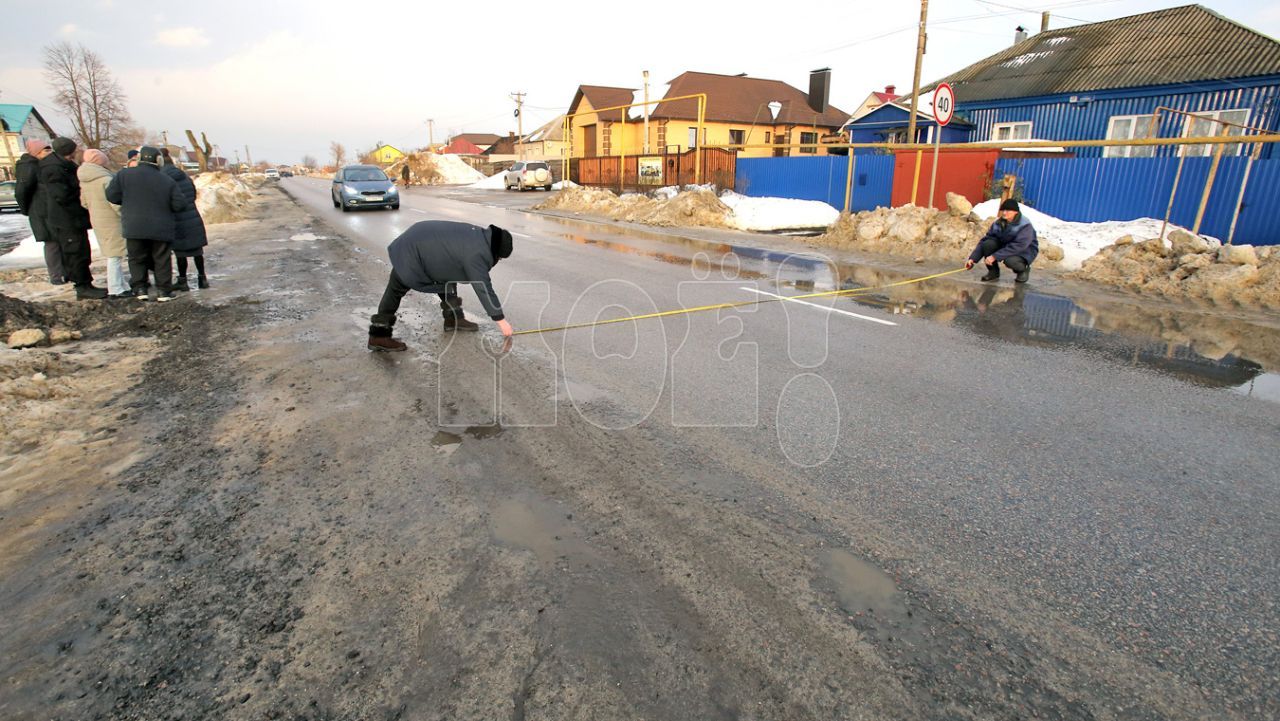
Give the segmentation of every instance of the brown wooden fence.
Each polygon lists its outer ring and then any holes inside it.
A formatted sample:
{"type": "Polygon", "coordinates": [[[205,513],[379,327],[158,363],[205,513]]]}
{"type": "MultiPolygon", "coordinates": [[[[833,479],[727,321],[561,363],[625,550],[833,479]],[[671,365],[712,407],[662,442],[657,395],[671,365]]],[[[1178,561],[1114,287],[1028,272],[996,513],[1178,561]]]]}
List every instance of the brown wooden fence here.
{"type": "Polygon", "coordinates": [[[696,174],[696,153],[702,153],[701,183],[712,183],[722,189],[734,189],[736,169],[736,152],[717,148],[705,148],[686,152],[641,156],[576,158],[570,160],[570,178],[580,185],[603,187],[618,191],[644,191],[664,186],[694,184],[696,174]],[[646,170],[644,183],[638,175],[642,160],[646,170]]]}

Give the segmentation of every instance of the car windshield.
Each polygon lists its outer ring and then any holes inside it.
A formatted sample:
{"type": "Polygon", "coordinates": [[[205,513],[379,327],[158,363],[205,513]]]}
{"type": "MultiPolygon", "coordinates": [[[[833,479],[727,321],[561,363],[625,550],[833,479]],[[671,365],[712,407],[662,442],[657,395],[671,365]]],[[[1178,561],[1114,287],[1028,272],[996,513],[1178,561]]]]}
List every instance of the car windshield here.
{"type": "Polygon", "coordinates": [[[380,170],[373,168],[361,168],[357,169],[350,169],[345,172],[345,180],[350,181],[378,181],[387,180],[387,176],[380,170]]]}

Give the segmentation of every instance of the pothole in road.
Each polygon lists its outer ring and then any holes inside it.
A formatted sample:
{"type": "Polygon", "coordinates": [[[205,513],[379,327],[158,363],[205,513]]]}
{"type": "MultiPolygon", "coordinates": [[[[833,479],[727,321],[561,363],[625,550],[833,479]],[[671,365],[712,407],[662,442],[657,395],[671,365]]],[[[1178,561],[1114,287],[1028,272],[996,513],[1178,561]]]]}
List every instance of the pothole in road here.
{"type": "Polygon", "coordinates": [[[528,497],[508,499],[500,503],[491,516],[492,536],[500,543],[532,551],[543,564],[551,564],[560,559],[585,559],[593,555],[588,545],[576,536],[570,523],[573,514],[567,512],[558,504],[528,497]]]}
{"type": "Polygon", "coordinates": [[[830,549],[823,554],[823,566],[829,580],[833,583],[836,594],[844,609],[850,613],[877,612],[906,615],[906,608],[904,599],[892,578],[873,565],[844,550],[830,549]]]}

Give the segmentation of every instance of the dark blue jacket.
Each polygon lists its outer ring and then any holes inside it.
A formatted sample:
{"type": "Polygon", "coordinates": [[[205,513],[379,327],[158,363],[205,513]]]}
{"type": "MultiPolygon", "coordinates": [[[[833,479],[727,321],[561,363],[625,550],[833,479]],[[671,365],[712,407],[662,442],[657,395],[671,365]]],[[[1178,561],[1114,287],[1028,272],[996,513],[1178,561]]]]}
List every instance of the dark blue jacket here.
{"type": "Polygon", "coordinates": [[[980,248],[983,241],[993,239],[999,244],[999,248],[992,254],[997,262],[1016,255],[1022,257],[1029,263],[1033,262],[1038,255],[1038,241],[1036,232],[1028,219],[1020,212],[1012,223],[999,219],[994,223],[970,256],[974,262],[981,262],[983,257],[980,248]]]}
{"type": "Polygon", "coordinates": [[[175,237],[171,244],[172,251],[187,252],[195,251],[208,244],[206,230],[195,202],[197,193],[194,183],[186,173],[174,165],[166,165],[160,171],[174,180],[187,203],[186,207],[175,214],[175,237]]]}
{"type": "Polygon", "coordinates": [[[406,230],[389,245],[388,252],[394,272],[405,285],[420,292],[445,293],[447,283],[470,284],[492,320],[502,320],[504,316],[500,301],[493,287],[489,272],[496,263],[491,246],[491,231],[468,223],[435,220],[417,222],[406,230]]]}
{"type": "Polygon", "coordinates": [[[187,207],[187,202],[174,180],[161,172],[159,168],[148,163],[140,163],[137,167],[123,169],[114,177],[106,190],[107,201],[121,206],[122,233],[126,239],[158,241],[168,243],[173,242],[176,231],[175,214],[187,207]]]}

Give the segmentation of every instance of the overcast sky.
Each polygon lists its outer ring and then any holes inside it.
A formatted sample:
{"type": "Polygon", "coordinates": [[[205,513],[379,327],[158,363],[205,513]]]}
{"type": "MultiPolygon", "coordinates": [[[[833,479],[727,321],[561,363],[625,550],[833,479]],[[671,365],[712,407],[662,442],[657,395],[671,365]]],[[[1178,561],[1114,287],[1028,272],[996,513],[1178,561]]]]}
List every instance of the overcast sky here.
{"type": "MultiPolygon", "coordinates": [[[[427,118],[433,118],[437,143],[453,132],[515,132],[513,90],[526,92],[525,132],[565,111],[580,83],[640,88],[644,69],[651,72],[651,94],[661,96],[667,82],[686,69],[776,79],[806,90],[810,69],[832,68],[832,104],[849,112],[872,90],[890,84],[910,93],[919,2],[853,2],[812,5],[749,1],[708,3],[494,2],[463,3],[222,0],[197,4],[146,0],[47,0],[29,10],[7,12],[0,28],[0,102],[35,104],[58,132],[70,132],[70,124],[53,109],[41,74],[42,48],[63,39],[81,43],[100,54],[125,88],[134,119],[150,131],[168,130],[172,142],[180,142],[184,129],[203,130],[228,158],[248,144],[255,159],[290,164],[308,153],[325,162],[331,140],[344,143],[349,151],[368,149],[380,140],[407,149],[427,144],[427,118]]],[[[1052,12],[1052,29],[1185,4],[1158,0],[1066,0],[1030,3],[1019,0],[932,0],[923,80],[936,79],[1010,45],[1019,23],[1037,31],[1042,9],[1052,12]]],[[[1207,7],[1269,36],[1280,37],[1280,3],[1257,0],[1218,0],[1207,7]]]]}

